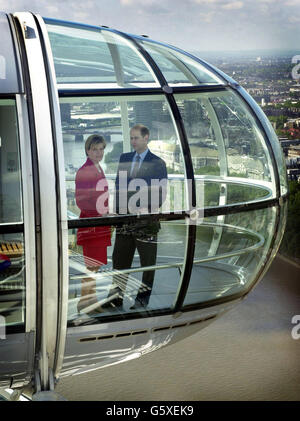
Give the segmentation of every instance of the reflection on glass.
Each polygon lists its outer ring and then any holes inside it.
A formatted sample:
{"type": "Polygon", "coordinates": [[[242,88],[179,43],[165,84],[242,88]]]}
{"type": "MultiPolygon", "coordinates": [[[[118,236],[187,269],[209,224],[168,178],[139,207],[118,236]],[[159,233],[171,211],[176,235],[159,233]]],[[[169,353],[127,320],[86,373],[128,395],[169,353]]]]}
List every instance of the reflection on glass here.
{"type": "Polygon", "coordinates": [[[280,207],[278,211],[280,211],[280,218],[276,236],[274,243],[272,245],[272,251],[271,255],[272,259],[274,258],[279,249],[281,242],[283,238],[287,222],[288,212],[288,201],[285,201],[280,207]]]}
{"type": "Polygon", "coordinates": [[[279,172],[280,191],[281,195],[285,195],[288,190],[288,186],[286,166],[285,160],[282,148],[279,141],[274,129],[270,121],[266,116],[262,110],[257,104],[252,97],[249,96],[245,91],[246,90],[241,89],[242,96],[244,96],[253,108],[264,126],[271,145],[277,166],[278,174],[279,172]]]}
{"type": "Polygon", "coordinates": [[[18,134],[16,131],[17,124],[16,115],[15,101],[2,99],[0,102],[0,223],[6,223],[19,222],[23,220],[22,211],[21,182],[20,159],[18,140],[18,134]]]}
{"type": "Polygon", "coordinates": [[[2,12],[0,15],[0,31],[1,35],[0,56],[1,69],[0,86],[0,91],[2,94],[7,93],[15,93],[20,92],[20,90],[18,78],[18,74],[16,66],[16,60],[12,38],[12,32],[8,21],[8,17],[2,12]]]}
{"type": "Polygon", "coordinates": [[[210,99],[219,120],[226,149],[228,164],[228,175],[236,177],[244,177],[253,179],[271,181],[271,161],[266,146],[264,134],[242,101],[235,95],[235,94],[231,93],[217,98],[210,99]]]}
{"type": "Polygon", "coordinates": [[[128,41],[110,31],[96,27],[86,26],[75,24],[67,24],[64,22],[53,21],[50,19],[45,19],[51,45],[57,80],[58,83],[97,83],[114,84],[118,87],[133,86],[140,86],[145,83],[152,86],[158,86],[150,69],[139,54],[131,45],[128,41]]]}
{"type": "Polygon", "coordinates": [[[276,220],[276,207],[249,212],[245,212],[220,218],[213,222],[206,218],[197,228],[194,263],[190,282],[184,305],[194,304],[219,298],[248,290],[249,286],[256,280],[256,276],[266,262],[276,220]]]}
{"type": "Polygon", "coordinates": [[[287,174],[286,164],[282,148],[280,144],[277,136],[269,120],[267,118],[267,123],[269,127],[270,133],[271,135],[272,147],[275,157],[276,163],[278,167],[279,176],[279,180],[281,189],[281,195],[285,195],[288,191],[288,187],[287,174]]]}
{"type": "MultiPolygon", "coordinates": [[[[25,270],[24,247],[23,234],[2,234],[0,237],[0,326],[3,330],[3,326],[7,327],[17,325],[24,323],[25,313],[25,270]]],[[[0,328],[0,333],[4,333],[3,332],[0,328]]]]}
{"type": "Polygon", "coordinates": [[[197,186],[204,183],[204,206],[217,206],[265,199],[275,196],[275,187],[269,154],[266,148],[264,135],[253,118],[240,99],[234,94],[228,91],[221,92],[194,94],[184,94],[176,95],[176,100],[183,119],[190,147],[196,183],[196,195],[198,208],[203,205],[203,196],[200,188],[198,193],[197,186]]]}
{"type": "Polygon", "coordinates": [[[69,319],[78,325],[89,317],[97,318],[102,316],[115,315],[160,309],[167,309],[173,306],[178,292],[186,248],[187,228],[184,221],[158,221],[159,226],[156,235],[148,236],[144,229],[138,233],[130,233],[129,228],[137,229],[137,224],[133,224],[130,228],[127,224],[114,230],[112,238],[112,247],[108,247],[108,259],[107,266],[100,268],[98,272],[91,272],[86,267],[81,247],[76,244],[76,233],[69,229],[69,270],[70,274],[69,293],[69,319]],[[88,314],[78,313],[77,305],[81,294],[81,279],[88,277],[95,279],[98,304],[97,311],[88,314]],[[132,257],[131,267],[125,269],[113,270],[113,260],[123,259],[125,255],[132,253],[129,247],[134,238],[138,246],[132,257]],[[124,231],[128,237],[126,245],[123,249],[123,255],[113,255],[114,246],[116,242],[116,236],[124,231]],[[137,306],[136,298],[140,292],[141,295],[149,295],[147,304],[142,302],[137,306]],[[142,248],[152,253],[152,257],[141,258],[138,252],[142,248]],[[153,275],[153,283],[149,286],[149,278],[153,275]],[[114,294],[108,295],[112,288],[116,289],[114,294]],[[151,261],[155,249],[155,261],[151,261]]]}
{"type": "Polygon", "coordinates": [[[227,167],[228,176],[243,177],[261,180],[271,181],[270,166],[270,159],[267,153],[264,138],[254,119],[237,96],[229,92],[217,93],[212,94],[176,95],[178,105],[181,109],[191,149],[195,174],[219,175],[223,159],[227,167]]]}
{"type": "Polygon", "coordinates": [[[223,84],[220,78],[195,60],[173,48],[156,43],[143,40],[140,42],[156,62],[168,83],[170,85],[189,85],[212,84],[223,84]]]}
{"type": "MultiPolygon", "coordinates": [[[[220,205],[230,205],[239,203],[254,202],[272,197],[272,191],[267,187],[258,186],[254,186],[250,184],[242,183],[227,182],[215,180],[213,181],[205,181],[204,196],[204,207],[216,207],[220,205]]],[[[199,185],[203,180],[196,179],[196,181],[199,185]]],[[[199,207],[199,200],[198,205],[199,207]]]]}

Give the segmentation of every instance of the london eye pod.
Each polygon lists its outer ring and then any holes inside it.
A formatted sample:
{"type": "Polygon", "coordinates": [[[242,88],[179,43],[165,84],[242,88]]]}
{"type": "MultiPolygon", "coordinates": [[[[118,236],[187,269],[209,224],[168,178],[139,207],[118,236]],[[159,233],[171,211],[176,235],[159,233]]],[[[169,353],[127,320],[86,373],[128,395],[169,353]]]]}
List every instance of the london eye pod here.
{"type": "MultiPolygon", "coordinates": [[[[24,12],[0,15],[2,43],[0,49],[0,199],[0,387],[18,389],[31,386],[34,392],[53,390],[57,379],[132,359],[179,340],[206,326],[246,296],[267,270],[278,249],[285,227],[287,188],[285,165],[278,140],[266,116],[246,91],[227,75],[205,62],[172,46],[107,28],[43,18],[38,15],[24,12]],[[167,173],[164,199],[160,206],[146,211],[141,207],[121,213],[114,208],[115,183],[120,154],[130,152],[130,129],[138,123],[150,129],[148,146],[150,151],[164,161],[167,173]],[[109,211],[104,215],[90,214],[85,218],[81,218],[76,195],[76,175],[85,162],[85,140],[93,134],[104,136],[106,147],[101,166],[108,185],[109,211]],[[78,231],[98,232],[100,227],[111,227],[111,246],[107,246],[107,262],[92,272],[77,238],[78,231]],[[132,264],[120,269],[113,254],[116,238],[119,233],[134,237],[140,246],[155,248],[154,263],[140,262],[138,252],[133,257],[132,264]],[[89,311],[78,311],[85,286],[84,279],[90,286],[89,294],[94,296],[89,311]],[[151,294],[147,305],[133,306],[137,293],[142,290],[151,294]],[[152,275],[152,285],[145,283],[147,273],[152,275]],[[115,297],[110,294],[112,282],[116,288],[115,297]],[[121,298],[121,305],[116,305],[115,298],[121,298]]],[[[125,243],[121,254],[129,253],[125,243]]]]}

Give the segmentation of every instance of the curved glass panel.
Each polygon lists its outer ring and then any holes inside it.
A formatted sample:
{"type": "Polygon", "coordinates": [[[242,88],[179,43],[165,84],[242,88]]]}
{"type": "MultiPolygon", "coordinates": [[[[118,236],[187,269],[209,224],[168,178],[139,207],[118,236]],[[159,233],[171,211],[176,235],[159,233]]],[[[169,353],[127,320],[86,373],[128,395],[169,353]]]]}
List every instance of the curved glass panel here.
{"type": "Polygon", "coordinates": [[[281,195],[287,194],[288,190],[287,172],[285,160],[282,149],[277,136],[269,120],[266,118],[269,128],[271,136],[271,140],[272,148],[275,156],[277,167],[278,165],[279,178],[281,190],[281,195]]]}
{"type": "Polygon", "coordinates": [[[226,216],[212,222],[210,218],[204,218],[203,223],[197,226],[197,233],[193,268],[191,278],[184,305],[194,304],[219,298],[238,293],[246,292],[253,282],[257,281],[257,275],[267,260],[267,256],[273,236],[276,222],[276,207],[226,216]]]}
{"type": "Polygon", "coordinates": [[[103,30],[99,28],[73,24],[48,19],[44,19],[46,24],[51,45],[55,68],[57,81],[58,84],[104,84],[110,87],[127,87],[146,86],[157,87],[159,86],[149,66],[127,40],[107,30],[103,30]]]}
{"type": "Polygon", "coordinates": [[[228,165],[228,176],[256,179],[259,180],[271,181],[271,161],[266,146],[266,141],[262,132],[259,128],[255,120],[240,99],[232,92],[217,98],[211,98],[211,102],[219,121],[226,149],[228,165]]]}
{"type": "Polygon", "coordinates": [[[181,280],[181,274],[184,263],[187,237],[185,220],[171,221],[161,220],[160,214],[174,212],[180,214],[187,209],[190,184],[186,180],[183,154],[175,123],[164,95],[154,95],[60,98],[63,134],[63,141],[66,175],[68,214],[69,219],[100,218],[109,218],[102,227],[83,227],[69,231],[69,260],[70,286],[69,319],[80,323],[86,296],[94,296],[92,306],[101,308],[97,316],[119,315],[127,312],[163,309],[170,309],[174,304],[181,280]],[[120,222],[120,215],[152,213],[151,219],[120,222]],[[135,175],[135,158],[140,142],[147,148],[140,154],[142,161],[135,175]],[[93,135],[104,137],[95,148],[97,159],[91,154],[92,146],[88,146],[93,135]],[[148,129],[148,133],[143,134],[141,127],[148,129]],[[101,183],[105,183],[104,191],[101,183]],[[121,178],[122,172],[126,178],[121,178]]]}
{"type": "Polygon", "coordinates": [[[253,108],[257,114],[269,138],[274,153],[279,175],[279,179],[281,190],[281,195],[287,194],[288,189],[288,185],[286,165],[282,149],[280,143],[276,134],[269,120],[262,110],[257,104],[251,96],[241,87],[239,87],[239,91],[241,94],[253,108]]]}
{"type": "Polygon", "coordinates": [[[278,227],[274,235],[276,236],[274,243],[273,242],[271,257],[273,259],[278,251],[280,247],[284,234],[287,222],[288,214],[288,200],[286,200],[280,207],[278,211],[280,212],[279,218],[280,218],[278,227]]]}
{"type": "Polygon", "coordinates": [[[103,257],[99,251],[91,258],[83,254],[81,247],[76,244],[76,231],[69,230],[69,269],[70,275],[68,320],[77,326],[85,323],[88,317],[97,320],[103,316],[118,316],[131,313],[145,311],[150,312],[159,309],[170,309],[175,303],[181,279],[181,275],[184,263],[187,237],[187,227],[184,221],[159,221],[155,227],[153,222],[146,228],[141,222],[139,231],[137,224],[124,224],[112,230],[110,245],[107,249],[106,264],[99,268],[100,262],[103,257]],[[94,262],[99,269],[95,272],[92,268],[94,262]],[[150,236],[150,229],[154,229],[150,236]]]}
{"type": "Polygon", "coordinates": [[[187,85],[194,86],[206,84],[225,84],[219,77],[199,63],[188,56],[168,46],[164,46],[156,43],[143,40],[138,40],[145,49],[152,57],[160,69],[169,85],[174,86],[187,85]]]}
{"type": "Polygon", "coordinates": [[[202,182],[204,185],[204,201],[201,205],[200,199],[201,199],[199,190],[197,192],[198,196],[198,207],[203,206],[206,208],[211,207],[217,207],[221,205],[231,205],[239,203],[252,202],[269,199],[273,197],[272,191],[266,186],[262,186],[249,184],[240,182],[241,183],[236,183],[226,180],[219,181],[215,180],[209,180],[209,176],[202,179],[196,177],[196,184],[200,186],[202,182]]]}
{"type": "Polygon", "coordinates": [[[273,169],[263,133],[258,126],[256,121],[234,92],[225,90],[220,92],[189,94],[176,94],[175,97],[182,116],[190,147],[196,182],[196,186],[204,183],[204,198],[200,189],[196,189],[198,207],[207,206],[214,206],[255,201],[274,197],[276,193],[273,169]]]}

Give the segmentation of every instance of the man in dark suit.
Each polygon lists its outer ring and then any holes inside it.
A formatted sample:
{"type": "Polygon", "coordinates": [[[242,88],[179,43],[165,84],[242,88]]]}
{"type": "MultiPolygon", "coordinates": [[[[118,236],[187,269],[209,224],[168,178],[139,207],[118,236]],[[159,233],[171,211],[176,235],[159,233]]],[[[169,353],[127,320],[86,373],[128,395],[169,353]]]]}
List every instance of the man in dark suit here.
{"type": "MultiPolygon", "coordinates": [[[[145,126],[138,124],[130,129],[130,142],[135,152],[123,153],[120,157],[116,180],[116,191],[115,202],[116,212],[120,214],[157,213],[166,196],[167,172],[165,162],[148,149],[149,129],[145,126]]],[[[131,267],[135,252],[137,248],[142,266],[151,266],[156,264],[157,246],[157,234],[160,228],[159,222],[136,221],[124,225],[116,230],[116,236],[113,254],[113,268],[118,270],[127,269],[131,267]]],[[[142,283],[137,295],[133,309],[140,307],[146,307],[149,301],[154,279],[154,270],[143,272],[142,283]]],[[[116,298],[107,303],[103,308],[114,307],[121,307],[123,303],[123,293],[127,284],[127,275],[117,275],[114,280],[114,284],[109,294],[110,298],[113,294],[116,298]],[[122,283],[122,288],[116,285],[122,283]]]]}

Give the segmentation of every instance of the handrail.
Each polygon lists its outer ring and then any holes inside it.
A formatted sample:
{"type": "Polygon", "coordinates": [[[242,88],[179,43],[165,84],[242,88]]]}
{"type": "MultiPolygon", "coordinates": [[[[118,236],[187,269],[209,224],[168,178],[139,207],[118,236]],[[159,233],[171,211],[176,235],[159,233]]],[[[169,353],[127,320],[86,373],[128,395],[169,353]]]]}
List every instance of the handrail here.
{"type": "MultiPolygon", "coordinates": [[[[271,186],[271,182],[253,179],[246,179],[238,177],[227,177],[207,175],[195,175],[195,182],[203,180],[204,184],[209,183],[223,184],[240,186],[244,186],[247,188],[256,188],[267,191],[267,194],[259,198],[257,197],[247,201],[234,201],[222,206],[208,206],[202,207],[197,206],[197,209],[201,209],[201,214],[206,210],[210,212],[216,210],[225,209],[224,214],[225,214],[227,208],[231,208],[235,206],[240,207],[251,204],[258,204],[271,201],[273,197],[273,192],[271,186]]],[[[173,174],[168,176],[168,181],[177,180],[184,182],[185,178],[184,175],[173,174]]],[[[104,218],[112,220],[120,215],[111,213],[104,218]]],[[[83,221],[87,218],[81,219],[74,214],[74,216],[68,218],[69,221],[79,220],[83,221]]],[[[71,176],[67,176],[65,181],[75,181],[75,174],[71,176]]],[[[105,177],[109,180],[113,180],[116,176],[108,173],[105,177]]],[[[189,212],[189,209],[182,209],[182,212],[189,212]]],[[[165,214],[164,209],[158,214],[165,214]]],[[[108,224],[111,222],[106,220],[104,224],[108,224]]],[[[133,216],[131,213],[126,216],[133,216]]],[[[100,218],[96,218],[103,220],[103,216],[100,218]]],[[[216,215],[221,214],[218,211],[216,215]]],[[[175,213],[179,213],[177,209],[175,213]]]]}
{"type": "MultiPolygon", "coordinates": [[[[260,234],[248,229],[227,224],[208,223],[204,223],[200,226],[212,226],[227,228],[253,235],[253,236],[257,237],[258,241],[257,243],[251,246],[231,252],[219,254],[214,256],[205,257],[200,259],[194,259],[192,264],[196,264],[219,260],[236,256],[257,250],[262,247],[265,241],[264,237],[260,234]]],[[[182,262],[168,264],[147,266],[143,267],[126,269],[122,270],[114,270],[106,269],[95,274],[92,272],[88,273],[89,277],[95,279],[102,279],[107,276],[128,274],[132,273],[149,271],[154,270],[158,270],[172,268],[176,268],[183,267],[184,262],[182,262]]],[[[70,279],[74,280],[78,279],[82,279],[82,275],[77,275],[75,276],[70,276],[70,279]]]]}
{"type": "MultiPolygon", "coordinates": [[[[195,180],[203,180],[207,182],[223,183],[230,184],[243,185],[249,187],[255,187],[268,190],[269,194],[263,198],[268,198],[272,196],[272,188],[270,187],[272,183],[267,181],[249,178],[235,177],[230,177],[207,175],[195,175],[195,180]]],[[[173,180],[180,180],[184,181],[186,176],[179,174],[168,174],[168,181],[173,180]]],[[[66,182],[75,182],[75,174],[65,176],[66,182]]],[[[117,175],[110,174],[106,174],[106,178],[109,180],[114,180],[117,175]]]]}
{"type": "MultiPolygon", "coordinates": [[[[224,183],[226,182],[234,184],[243,184],[252,187],[252,183],[256,187],[266,188],[271,191],[270,185],[271,187],[272,183],[268,181],[257,179],[238,177],[227,176],[227,177],[216,175],[199,175],[195,174],[195,179],[199,179],[199,180],[203,179],[210,182],[219,182],[224,183]]],[[[185,180],[185,176],[182,174],[168,174],[168,180],[185,180]]],[[[65,180],[70,182],[75,181],[76,174],[75,173],[71,174],[66,174],[65,180]]],[[[107,173],[105,175],[107,179],[114,180],[116,177],[116,175],[107,173]]]]}

